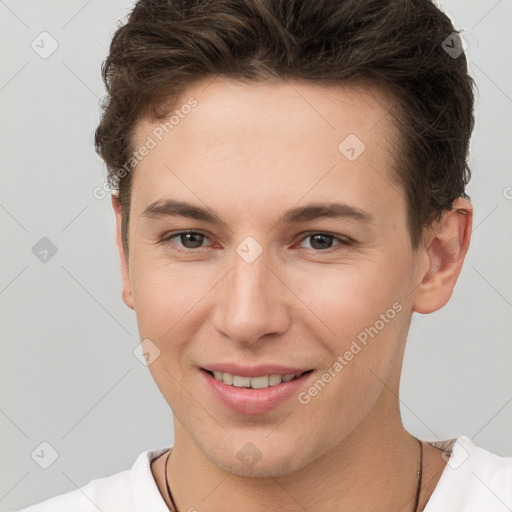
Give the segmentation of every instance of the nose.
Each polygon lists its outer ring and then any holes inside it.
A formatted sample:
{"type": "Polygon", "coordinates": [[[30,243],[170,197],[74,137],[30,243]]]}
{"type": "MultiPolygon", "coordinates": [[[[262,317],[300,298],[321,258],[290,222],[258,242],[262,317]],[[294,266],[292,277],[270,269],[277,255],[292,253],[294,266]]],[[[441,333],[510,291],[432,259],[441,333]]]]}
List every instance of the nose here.
{"type": "Polygon", "coordinates": [[[234,341],[244,345],[252,345],[271,335],[280,336],[289,328],[290,318],[287,302],[293,296],[276,270],[269,265],[268,251],[264,250],[258,258],[251,262],[247,262],[235,252],[233,260],[233,267],[223,280],[219,290],[218,300],[214,316],[214,324],[217,330],[234,341]]]}

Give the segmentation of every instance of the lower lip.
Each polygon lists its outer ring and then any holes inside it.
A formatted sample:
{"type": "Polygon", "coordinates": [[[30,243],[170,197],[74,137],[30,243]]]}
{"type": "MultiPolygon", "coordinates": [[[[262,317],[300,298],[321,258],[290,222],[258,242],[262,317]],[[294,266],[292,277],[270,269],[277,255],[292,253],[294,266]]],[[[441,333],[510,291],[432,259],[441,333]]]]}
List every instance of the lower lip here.
{"type": "Polygon", "coordinates": [[[314,374],[314,371],[302,375],[294,380],[265,388],[261,389],[244,388],[228,385],[216,379],[205,370],[199,370],[207,385],[219,402],[233,411],[239,413],[250,415],[257,415],[267,413],[275,408],[291,397],[298,394],[300,388],[304,386],[306,381],[314,374]]]}

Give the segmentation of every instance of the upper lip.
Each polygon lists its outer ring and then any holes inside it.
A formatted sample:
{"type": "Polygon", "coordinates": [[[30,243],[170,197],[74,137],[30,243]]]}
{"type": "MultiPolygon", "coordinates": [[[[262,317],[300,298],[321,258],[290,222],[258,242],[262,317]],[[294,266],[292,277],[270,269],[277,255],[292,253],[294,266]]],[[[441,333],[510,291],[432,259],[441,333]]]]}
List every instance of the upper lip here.
{"type": "Polygon", "coordinates": [[[307,371],[311,370],[311,368],[297,367],[291,367],[282,365],[268,364],[263,364],[250,366],[228,363],[216,363],[203,366],[200,368],[210,371],[216,371],[244,377],[253,377],[275,375],[281,375],[292,374],[299,375],[307,371]]]}

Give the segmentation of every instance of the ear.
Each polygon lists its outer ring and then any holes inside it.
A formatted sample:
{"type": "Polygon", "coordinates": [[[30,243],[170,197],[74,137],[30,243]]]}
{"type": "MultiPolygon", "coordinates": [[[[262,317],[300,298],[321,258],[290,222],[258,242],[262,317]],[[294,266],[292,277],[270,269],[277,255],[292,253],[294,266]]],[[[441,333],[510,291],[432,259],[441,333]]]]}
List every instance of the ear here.
{"type": "Polygon", "coordinates": [[[459,197],[452,204],[453,210],[444,213],[441,219],[430,235],[426,250],[428,254],[430,265],[421,282],[417,288],[413,304],[412,310],[424,314],[431,313],[441,308],[449,301],[463,264],[470,242],[473,217],[473,207],[469,201],[459,197]]]}
{"type": "Polygon", "coordinates": [[[113,193],[111,197],[112,206],[115,214],[116,222],[116,244],[120,259],[123,291],[122,289],[122,297],[125,304],[133,310],[134,308],[133,298],[127,256],[122,241],[121,229],[122,213],[122,208],[118,196],[113,193]]]}

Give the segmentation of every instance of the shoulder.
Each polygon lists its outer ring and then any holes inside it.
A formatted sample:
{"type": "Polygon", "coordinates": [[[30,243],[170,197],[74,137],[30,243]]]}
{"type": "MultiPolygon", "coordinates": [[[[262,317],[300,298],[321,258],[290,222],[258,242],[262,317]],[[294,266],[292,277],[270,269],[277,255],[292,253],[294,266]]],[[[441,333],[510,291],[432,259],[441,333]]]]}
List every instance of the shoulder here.
{"type": "Polygon", "coordinates": [[[445,451],[447,463],[438,484],[423,512],[439,512],[449,510],[456,510],[460,512],[480,512],[484,510],[495,512],[510,512],[512,508],[512,457],[506,457],[495,454],[475,444],[466,436],[446,441],[429,442],[433,445],[445,451]]]}
{"type": "Polygon", "coordinates": [[[154,510],[160,510],[161,498],[151,473],[150,462],[168,449],[144,450],[137,458],[131,469],[122,471],[110,476],[92,480],[87,484],[79,488],[16,511],[17,512],[97,512],[101,510],[105,512],[135,512],[140,510],[139,503],[145,500],[156,504],[154,510]]]}

